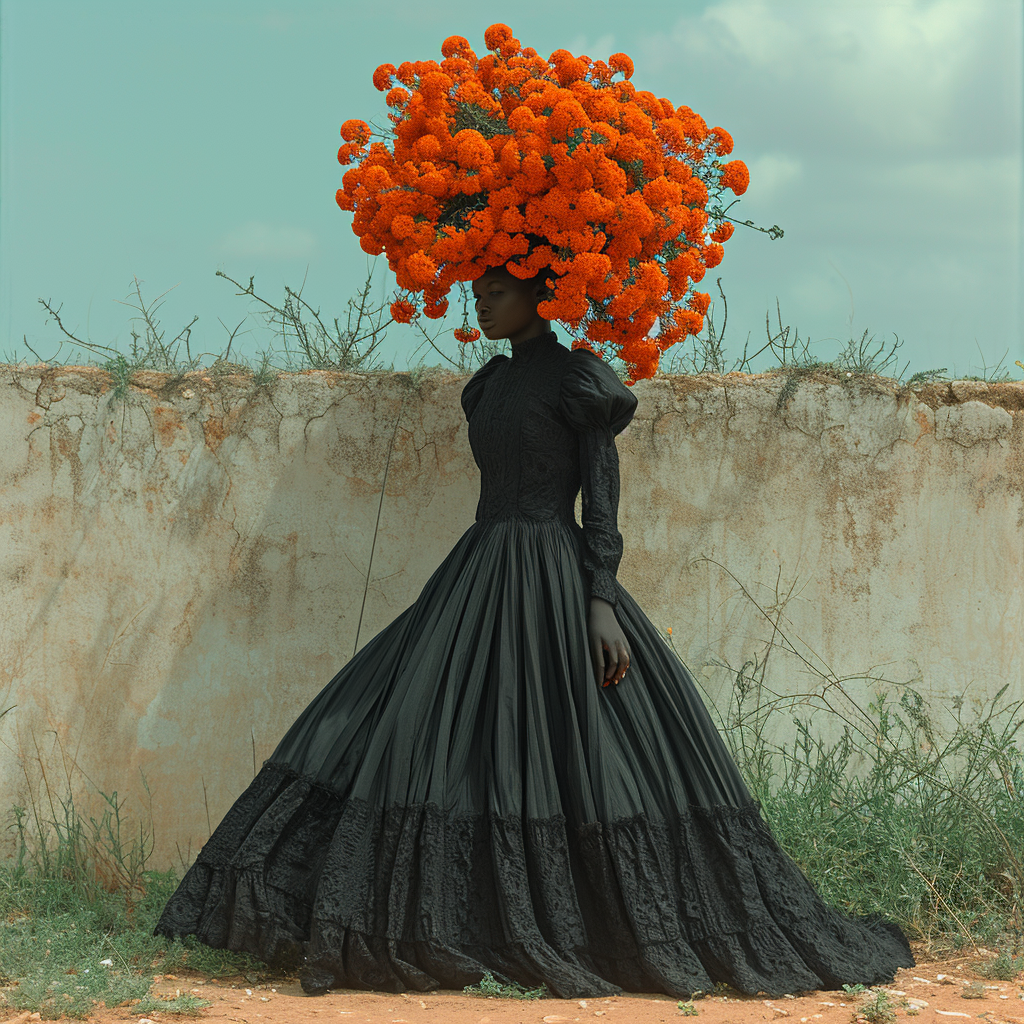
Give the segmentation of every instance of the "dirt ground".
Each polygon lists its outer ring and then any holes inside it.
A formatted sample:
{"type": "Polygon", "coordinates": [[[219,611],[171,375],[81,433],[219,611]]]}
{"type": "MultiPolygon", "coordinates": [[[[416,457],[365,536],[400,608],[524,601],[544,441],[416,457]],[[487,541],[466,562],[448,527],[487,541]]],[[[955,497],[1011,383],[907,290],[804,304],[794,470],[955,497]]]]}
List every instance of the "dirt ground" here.
{"type": "MultiPolygon", "coordinates": [[[[321,997],[305,997],[297,982],[252,987],[243,980],[212,981],[185,973],[159,976],[153,991],[170,998],[189,991],[212,1004],[199,1012],[198,1021],[240,1024],[337,1024],[348,1020],[360,1024],[534,1024],[564,1022],[591,1022],[605,1024],[657,1024],[685,1019],[675,1000],[662,995],[637,995],[579,1000],[520,1000],[477,997],[449,991],[395,995],[336,989],[321,997]]],[[[920,1024],[955,1024],[959,1020],[980,1018],[988,1024],[1024,1024],[1024,972],[1013,981],[988,980],[976,973],[971,966],[991,953],[984,951],[957,959],[929,960],[916,948],[917,967],[899,971],[894,984],[885,987],[894,1005],[896,1021],[917,1016],[920,1024]]],[[[813,992],[773,999],[747,996],[713,995],[694,1001],[696,1016],[708,1024],[752,1024],[789,1018],[786,1024],[849,1024],[857,1020],[860,1005],[875,998],[875,993],[813,992]]],[[[189,1019],[176,1014],[151,1012],[145,1017],[127,1007],[102,1010],[87,1019],[94,1024],[121,1022],[162,1024],[189,1019]]],[[[21,1012],[0,1024],[28,1024],[39,1017],[21,1012]]]]}

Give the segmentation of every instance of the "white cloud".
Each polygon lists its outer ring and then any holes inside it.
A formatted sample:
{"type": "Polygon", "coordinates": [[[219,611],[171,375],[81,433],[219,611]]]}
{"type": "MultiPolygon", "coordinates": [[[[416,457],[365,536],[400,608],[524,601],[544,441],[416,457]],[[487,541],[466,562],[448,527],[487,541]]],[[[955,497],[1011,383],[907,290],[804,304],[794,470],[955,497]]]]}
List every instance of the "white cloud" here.
{"type": "Polygon", "coordinates": [[[821,72],[830,80],[842,78],[851,66],[858,66],[878,78],[904,80],[922,90],[947,87],[976,49],[984,53],[984,42],[997,22],[987,15],[992,7],[969,0],[899,0],[892,2],[825,4],[817,2],[770,4],[763,0],[727,0],[707,6],[700,15],[683,15],[664,40],[669,51],[681,48],[695,56],[734,56],[777,77],[806,79],[821,72]]]}
{"type": "Polygon", "coordinates": [[[714,79],[716,92],[731,104],[741,99],[757,122],[784,136],[814,138],[820,146],[881,152],[947,148],[953,140],[966,149],[1003,152],[1017,145],[1020,110],[1020,12],[1014,4],[980,3],[975,0],[902,0],[830,3],[814,0],[782,4],[756,0],[722,0],[678,19],[669,32],[646,36],[638,50],[644,57],[637,63],[663,78],[669,75],[685,88],[687,81],[714,79]]]}
{"type": "Polygon", "coordinates": [[[250,221],[231,230],[218,241],[216,248],[220,255],[237,258],[296,259],[314,258],[318,250],[317,239],[310,231],[286,225],[275,226],[261,222],[250,221]]]}

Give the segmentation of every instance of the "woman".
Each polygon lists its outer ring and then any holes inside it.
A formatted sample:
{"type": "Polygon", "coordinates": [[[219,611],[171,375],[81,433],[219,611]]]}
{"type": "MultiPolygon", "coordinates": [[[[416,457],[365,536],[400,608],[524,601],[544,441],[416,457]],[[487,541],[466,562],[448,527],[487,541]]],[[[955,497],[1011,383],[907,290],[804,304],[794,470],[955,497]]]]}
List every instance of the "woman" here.
{"type": "Polygon", "coordinates": [[[686,671],[615,575],[623,548],[616,522],[619,486],[615,437],[632,418],[638,401],[600,357],[562,346],[536,308],[547,292],[543,277],[520,281],[501,266],[473,283],[478,323],[488,339],[509,338],[512,356],[496,355],[469,380],[461,395],[482,487],[475,520],[427,582],[416,601],[355,655],[304,711],[210,838],[169,902],[156,929],[168,937],[192,934],[211,946],[248,951],[272,963],[298,962],[305,992],[344,987],[386,990],[457,988],[480,981],[485,972],[566,998],[655,990],[683,998],[723,981],[743,992],[770,994],[891,981],[897,968],[914,964],[903,933],[887,921],[849,918],[827,907],[771,835],[686,671]],[[574,503],[582,485],[582,527],[575,522],[574,503]]]}

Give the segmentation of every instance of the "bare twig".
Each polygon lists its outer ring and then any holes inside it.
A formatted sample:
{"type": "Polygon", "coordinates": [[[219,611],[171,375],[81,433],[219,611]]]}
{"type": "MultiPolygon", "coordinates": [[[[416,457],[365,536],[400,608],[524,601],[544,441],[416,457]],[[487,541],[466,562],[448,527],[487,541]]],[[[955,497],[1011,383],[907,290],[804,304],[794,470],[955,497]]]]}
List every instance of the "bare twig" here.
{"type": "Polygon", "coordinates": [[[389,445],[377,515],[374,534],[371,544],[371,548],[360,612],[354,644],[353,658],[358,650],[358,641],[372,570],[372,563],[375,550],[387,480],[391,456],[407,394],[403,396],[389,445]]]}
{"type": "Polygon", "coordinates": [[[294,335],[301,357],[313,368],[349,370],[361,368],[386,336],[386,329],[394,320],[384,318],[385,302],[376,305],[369,299],[373,285],[371,268],[364,286],[348,303],[346,326],[342,327],[338,318],[333,319],[333,335],[321,318],[319,309],[314,309],[302,296],[305,280],[298,291],[285,287],[286,298],[282,308],[256,294],[253,275],[245,287],[220,270],[215,273],[240,289],[236,294],[253,298],[265,308],[262,314],[270,326],[277,326],[283,339],[286,358],[291,361],[289,337],[294,335]],[[359,346],[366,341],[371,342],[365,351],[360,351],[359,346]],[[304,312],[311,316],[312,323],[305,322],[304,312]]]}

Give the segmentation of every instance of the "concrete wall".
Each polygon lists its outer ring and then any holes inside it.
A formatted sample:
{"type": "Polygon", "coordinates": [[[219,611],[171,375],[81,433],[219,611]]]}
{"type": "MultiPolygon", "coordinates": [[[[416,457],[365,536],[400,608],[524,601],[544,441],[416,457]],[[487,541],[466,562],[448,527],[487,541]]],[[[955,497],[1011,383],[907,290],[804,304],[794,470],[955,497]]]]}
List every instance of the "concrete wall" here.
{"type": "MultiPolygon", "coordinates": [[[[474,518],[479,483],[458,398],[466,377],[303,372],[255,389],[245,376],[140,374],[125,398],[114,396],[108,375],[96,369],[0,367],[0,709],[17,706],[0,720],[0,812],[41,792],[43,770],[57,792],[69,776],[80,794],[95,787],[128,796],[127,813],[141,814],[140,768],[151,788],[157,867],[189,859],[300,710],[356,651],[414,600],[429,575],[474,518]]],[[[810,662],[842,679],[857,702],[867,702],[881,679],[914,683],[926,696],[991,695],[1005,683],[1022,700],[1024,516],[1024,385],[960,382],[898,392],[883,380],[812,375],[777,409],[784,375],[661,377],[637,384],[638,413],[618,442],[623,483],[619,522],[626,546],[618,577],[675,645],[715,702],[728,706],[736,669],[767,651],[773,628],[752,601],[759,603],[810,662]]],[[[798,693],[821,683],[805,662],[774,647],[766,677],[776,692],[798,693]]]]}

